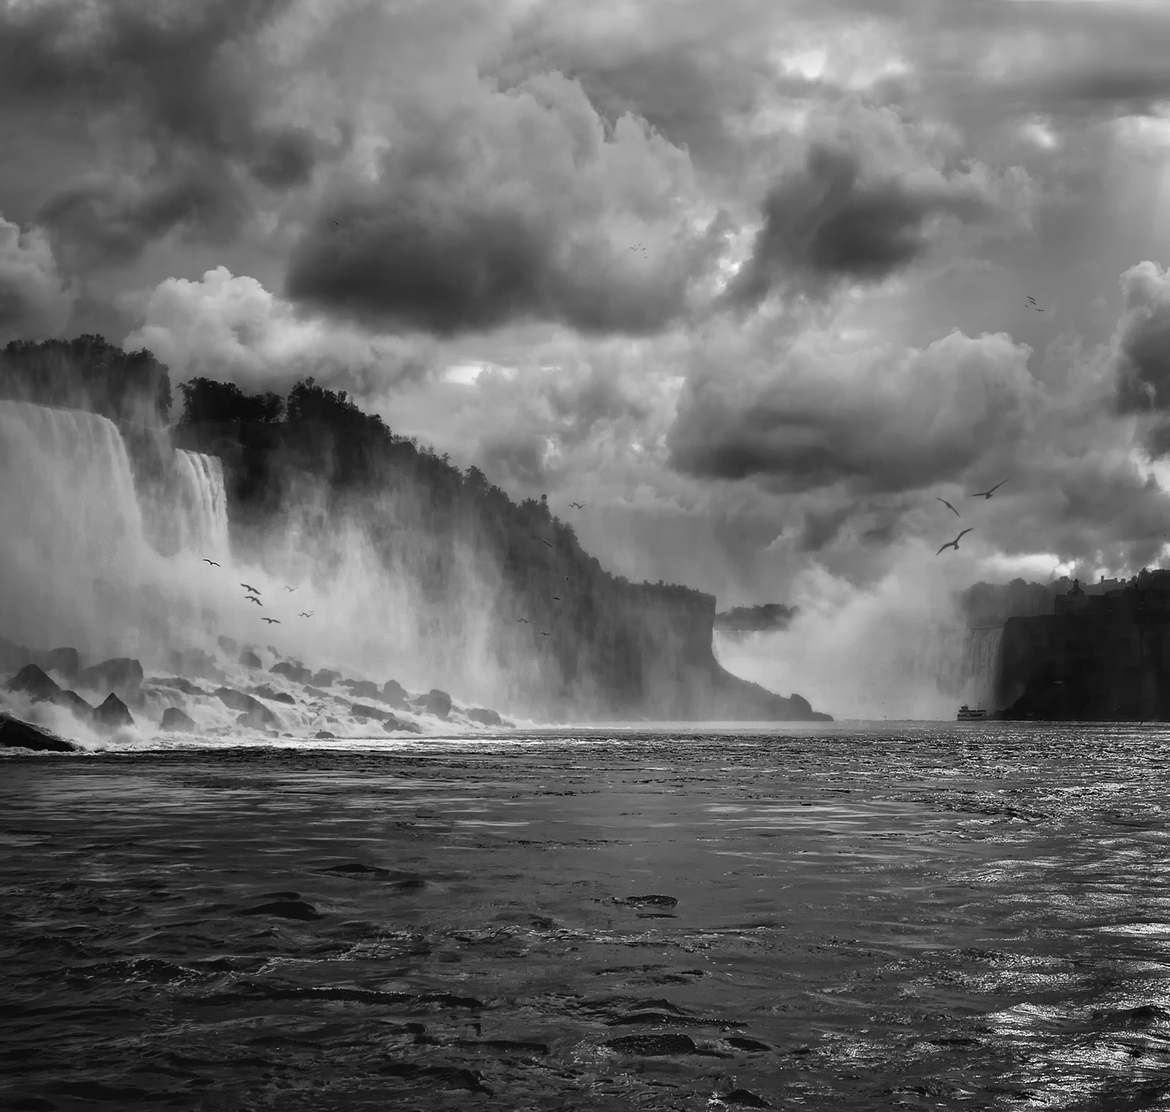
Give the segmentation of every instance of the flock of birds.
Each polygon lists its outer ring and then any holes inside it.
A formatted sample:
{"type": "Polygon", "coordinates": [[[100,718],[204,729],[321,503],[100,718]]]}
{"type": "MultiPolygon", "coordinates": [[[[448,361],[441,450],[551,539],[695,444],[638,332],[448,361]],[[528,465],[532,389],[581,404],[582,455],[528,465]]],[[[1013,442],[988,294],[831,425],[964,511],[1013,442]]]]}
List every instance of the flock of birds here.
{"type": "MultiPolygon", "coordinates": [[[[972,531],[974,527],[968,527],[959,533],[957,537],[952,541],[942,545],[936,553],[936,556],[941,554],[945,549],[952,548],[957,551],[959,543],[963,536],[972,531]]],[[[970,497],[982,497],[986,500],[990,499],[996,490],[1009,480],[1005,479],[988,490],[974,493],[970,497]]],[[[958,516],[962,516],[958,510],[946,499],[936,496],[936,500],[940,501],[958,516]]]]}
{"type": "MultiPolygon", "coordinates": [[[[261,591],[253,586],[245,583],[239,583],[245,591],[245,600],[253,603],[260,607],[264,605],[260,598],[261,591]]],[[[261,620],[269,624],[283,624],[281,620],[261,615],[261,620]]],[[[315,611],[301,611],[297,616],[305,618],[313,618],[315,611]]],[[[202,558],[203,562],[213,567],[222,567],[219,563],[208,558],[202,558]]],[[[296,591],[299,587],[286,585],[282,588],[290,594],[296,591]]]]}

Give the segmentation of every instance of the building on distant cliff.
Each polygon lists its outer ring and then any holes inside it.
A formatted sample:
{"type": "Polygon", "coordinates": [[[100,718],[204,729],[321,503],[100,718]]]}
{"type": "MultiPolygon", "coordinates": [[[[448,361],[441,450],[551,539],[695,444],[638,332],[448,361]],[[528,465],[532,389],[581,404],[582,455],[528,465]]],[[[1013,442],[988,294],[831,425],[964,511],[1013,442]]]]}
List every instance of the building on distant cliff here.
{"type": "Polygon", "coordinates": [[[1065,721],[1170,720],[1170,569],[1143,570],[1127,583],[1104,581],[1090,594],[1075,580],[1070,591],[1055,597],[1052,615],[1010,618],[1005,622],[996,695],[1000,718],[1028,718],[1065,721]],[[1097,592],[1106,583],[1110,589],[1097,592]]]}

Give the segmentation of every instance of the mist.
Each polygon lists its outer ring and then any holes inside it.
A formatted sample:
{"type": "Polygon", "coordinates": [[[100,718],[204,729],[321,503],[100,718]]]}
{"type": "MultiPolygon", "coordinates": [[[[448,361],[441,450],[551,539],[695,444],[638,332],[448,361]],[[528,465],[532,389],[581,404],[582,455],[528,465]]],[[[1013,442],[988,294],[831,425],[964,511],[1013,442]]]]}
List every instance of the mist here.
{"type": "Polygon", "coordinates": [[[872,588],[857,588],[817,567],[796,581],[792,600],[798,609],[787,630],[732,634],[716,632],[716,653],[722,665],[737,674],[771,688],[795,691],[839,719],[953,719],[960,702],[990,708],[1000,630],[967,630],[967,619],[954,594],[968,567],[963,557],[943,563],[924,544],[908,541],[890,572],[872,588]]]}

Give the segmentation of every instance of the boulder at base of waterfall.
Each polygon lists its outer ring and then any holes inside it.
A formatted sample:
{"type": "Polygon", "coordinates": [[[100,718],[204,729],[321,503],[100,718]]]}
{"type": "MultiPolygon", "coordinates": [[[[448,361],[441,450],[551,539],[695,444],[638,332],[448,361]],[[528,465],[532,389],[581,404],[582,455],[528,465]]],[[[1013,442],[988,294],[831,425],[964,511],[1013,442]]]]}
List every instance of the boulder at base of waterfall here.
{"type": "MultiPolygon", "coordinates": [[[[236,718],[236,724],[242,727],[267,732],[270,724],[275,722],[275,718],[266,708],[264,714],[254,711],[242,713],[236,718]]],[[[275,731],[271,731],[272,736],[280,736],[275,731]]]]}
{"type": "Polygon", "coordinates": [[[93,718],[95,725],[107,731],[113,731],[120,728],[134,726],[134,720],[125,704],[119,699],[117,695],[111,692],[103,703],[98,706],[93,712],[93,718]]]}
{"type": "Polygon", "coordinates": [[[432,689],[427,693],[414,701],[414,705],[421,708],[427,713],[444,720],[448,718],[452,704],[451,697],[446,693],[438,689],[432,689]]]}
{"type": "Polygon", "coordinates": [[[214,693],[228,708],[242,712],[244,716],[253,716],[265,727],[278,725],[278,721],[274,713],[262,703],[248,694],[226,687],[220,687],[214,693]]]}
{"type": "Polygon", "coordinates": [[[283,703],[289,705],[296,705],[294,697],[289,693],[275,691],[270,685],[265,684],[251,689],[251,693],[257,697],[283,703]]]}
{"type": "Polygon", "coordinates": [[[383,720],[394,717],[388,711],[368,705],[355,703],[351,705],[350,712],[355,718],[362,720],[370,719],[383,720]]]}
{"type": "Polygon", "coordinates": [[[423,733],[422,728],[415,723],[402,720],[391,714],[387,715],[382,728],[387,732],[401,731],[419,734],[423,733]]]}
{"type": "Polygon", "coordinates": [[[353,698],[380,699],[383,691],[375,684],[370,681],[349,679],[341,681],[341,685],[349,689],[353,698]]]}
{"type": "Polygon", "coordinates": [[[314,736],[316,739],[325,740],[336,740],[336,735],[328,731],[322,730],[317,732],[314,736]]]}
{"type": "Polygon", "coordinates": [[[62,693],[62,689],[37,664],[27,664],[14,676],[9,680],[7,686],[9,690],[29,695],[35,701],[54,700],[62,693]]]}
{"type": "Polygon", "coordinates": [[[71,647],[61,647],[44,652],[37,652],[33,654],[32,661],[47,671],[54,671],[72,682],[80,671],[80,659],[78,651],[71,647]]]}
{"type": "Polygon", "coordinates": [[[47,731],[4,714],[0,713],[0,747],[10,748],[15,747],[38,751],[61,752],[73,752],[80,751],[80,747],[47,731]]]}
{"type": "Polygon", "coordinates": [[[327,687],[332,686],[335,682],[341,678],[341,673],[330,669],[322,669],[313,674],[310,682],[314,685],[320,687],[327,687]]]}
{"type": "Polygon", "coordinates": [[[223,682],[225,677],[212,656],[200,649],[185,649],[181,650],[172,650],[168,653],[167,664],[168,670],[181,675],[223,682]]]}
{"type": "Polygon", "coordinates": [[[139,661],[131,658],[114,658],[80,671],[76,678],[77,685],[97,691],[112,691],[123,697],[136,695],[143,680],[143,670],[139,661]]]}
{"type": "Polygon", "coordinates": [[[466,711],[466,715],[469,720],[488,726],[501,726],[503,723],[499,714],[493,710],[485,708],[473,708],[466,711]]]}
{"type": "Polygon", "coordinates": [[[263,667],[262,662],[256,653],[249,650],[244,650],[239,657],[239,664],[250,669],[257,670],[263,667]]]}
{"type": "Polygon", "coordinates": [[[407,707],[409,702],[406,691],[396,680],[390,679],[383,686],[380,696],[381,700],[392,706],[403,709],[407,707]]]}
{"type": "Polygon", "coordinates": [[[269,668],[270,673],[284,676],[293,682],[304,684],[311,682],[313,674],[310,670],[293,662],[282,661],[269,668]]]}
{"type": "Polygon", "coordinates": [[[160,724],[160,729],[165,731],[194,732],[197,728],[193,720],[179,708],[171,706],[164,711],[160,724]]]}

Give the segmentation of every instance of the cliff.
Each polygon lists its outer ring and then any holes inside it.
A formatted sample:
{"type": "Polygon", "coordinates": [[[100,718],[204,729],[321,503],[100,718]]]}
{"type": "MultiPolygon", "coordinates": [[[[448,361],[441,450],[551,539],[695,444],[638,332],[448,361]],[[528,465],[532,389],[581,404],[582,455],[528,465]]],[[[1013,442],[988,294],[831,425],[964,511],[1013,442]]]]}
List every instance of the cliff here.
{"type": "Polygon", "coordinates": [[[1076,721],[1170,720],[1170,571],[1143,572],[1124,586],[1090,595],[1075,584],[1073,590],[1055,599],[1054,613],[1032,617],[1012,617],[1004,625],[1000,670],[997,685],[997,705],[1005,708],[996,717],[1013,720],[1026,719],[1076,721]]]}
{"type": "Polygon", "coordinates": [[[786,698],[725,672],[712,655],[715,598],[687,588],[663,584],[636,584],[610,574],[582,550],[571,527],[551,514],[544,499],[515,503],[474,468],[464,472],[351,410],[318,406],[313,417],[290,397],[289,421],[194,421],[176,427],[175,444],[222,460],[233,547],[257,546],[282,523],[311,514],[316,535],[337,532],[345,521],[359,521],[387,567],[410,578],[421,599],[438,607],[454,596],[461,574],[459,551],[473,552],[491,584],[474,602],[490,610],[490,653],[514,678],[513,705],[554,719],[824,721],[800,696],[786,698]]]}

